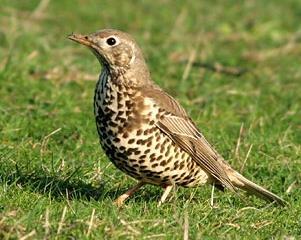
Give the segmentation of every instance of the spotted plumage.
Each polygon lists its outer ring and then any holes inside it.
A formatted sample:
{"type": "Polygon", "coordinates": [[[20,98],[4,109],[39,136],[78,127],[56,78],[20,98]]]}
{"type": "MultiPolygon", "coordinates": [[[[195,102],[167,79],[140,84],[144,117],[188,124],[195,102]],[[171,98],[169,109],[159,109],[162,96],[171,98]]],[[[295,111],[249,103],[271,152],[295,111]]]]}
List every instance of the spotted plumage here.
{"type": "Polygon", "coordinates": [[[267,200],[276,202],[283,205],[284,201],[276,195],[248,180],[230,167],[207,141],[179,103],[153,83],[148,69],[140,49],[132,37],[120,31],[107,29],[88,35],[71,34],[69,38],[89,47],[99,60],[103,67],[95,89],[94,104],[94,110],[97,129],[102,147],[108,157],[117,168],[139,181],[138,184],[117,199],[119,205],[142,186],[147,183],[162,186],[166,190],[159,201],[163,202],[174,185],[193,187],[207,183],[213,183],[220,188],[227,188],[233,191],[240,188],[257,195],[267,200]]]}
{"type": "Polygon", "coordinates": [[[133,177],[141,181],[157,185],[168,184],[168,185],[175,184],[183,186],[193,186],[203,184],[208,181],[208,176],[201,168],[197,168],[194,174],[190,174],[193,169],[193,160],[190,155],[177,146],[167,135],[163,135],[161,131],[157,126],[159,120],[169,113],[158,110],[159,106],[149,99],[142,96],[143,90],[137,87],[131,88],[122,87],[113,82],[107,70],[103,71],[96,86],[94,104],[97,129],[102,147],[113,163],[116,167],[133,177]],[[105,113],[109,114],[110,117],[106,117],[105,113]]]}

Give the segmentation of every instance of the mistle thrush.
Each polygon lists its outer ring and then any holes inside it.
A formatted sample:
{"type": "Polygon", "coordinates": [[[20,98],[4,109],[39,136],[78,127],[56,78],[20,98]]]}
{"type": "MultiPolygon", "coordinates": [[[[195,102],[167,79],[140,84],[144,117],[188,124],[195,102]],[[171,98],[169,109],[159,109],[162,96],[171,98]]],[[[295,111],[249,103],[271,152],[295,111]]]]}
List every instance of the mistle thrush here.
{"type": "Polygon", "coordinates": [[[105,29],[89,35],[71,34],[69,39],[89,47],[102,65],[102,70],[95,89],[94,108],[96,123],[101,145],[107,156],[116,167],[125,173],[138,180],[138,184],[116,199],[116,203],[120,205],[143,185],[148,184],[158,185],[165,189],[159,203],[163,203],[173,186],[194,187],[208,183],[213,184],[221,189],[227,188],[235,192],[239,188],[269,201],[284,205],[285,201],[271,192],[247,179],[232,168],[217,152],[208,142],[198,128],[178,102],[155,84],[152,80],[141,50],[133,38],[128,34],[117,30],[105,29]]]}

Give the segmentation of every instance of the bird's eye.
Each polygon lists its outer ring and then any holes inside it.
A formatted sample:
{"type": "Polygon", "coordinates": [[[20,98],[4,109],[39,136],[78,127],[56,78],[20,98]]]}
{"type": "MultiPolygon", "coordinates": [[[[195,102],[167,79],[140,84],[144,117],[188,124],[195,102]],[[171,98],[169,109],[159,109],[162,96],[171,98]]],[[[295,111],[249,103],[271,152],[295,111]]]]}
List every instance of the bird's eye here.
{"type": "Polygon", "coordinates": [[[116,39],[112,37],[111,37],[107,39],[106,42],[108,45],[112,46],[116,44],[116,39]]]}

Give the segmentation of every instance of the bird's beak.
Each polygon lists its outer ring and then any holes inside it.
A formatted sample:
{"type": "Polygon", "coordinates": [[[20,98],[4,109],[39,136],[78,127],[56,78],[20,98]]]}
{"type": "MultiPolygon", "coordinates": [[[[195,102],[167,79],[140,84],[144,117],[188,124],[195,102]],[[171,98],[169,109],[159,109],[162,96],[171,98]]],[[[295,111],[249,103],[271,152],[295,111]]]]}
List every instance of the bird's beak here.
{"type": "Polygon", "coordinates": [[[73,34],[73,33],[69,35],[68,38],[69,39],[76,42],[86,46],[90,48],[91,51],[92,49],[93,54],[97,57],[101,64],[104,64],[105,61],[103,56],[101,48],[95,44],[93,40],[93,36],[78,34],[73,34]]]}
{"type": "Polygon", "coordinates": [[[88,35],[77,34],[73,34],[73,33],[68,36],[68,39],[72,40],[81,44],[89,47],[93,47],[93,44],[91,40],[88,35]]]}

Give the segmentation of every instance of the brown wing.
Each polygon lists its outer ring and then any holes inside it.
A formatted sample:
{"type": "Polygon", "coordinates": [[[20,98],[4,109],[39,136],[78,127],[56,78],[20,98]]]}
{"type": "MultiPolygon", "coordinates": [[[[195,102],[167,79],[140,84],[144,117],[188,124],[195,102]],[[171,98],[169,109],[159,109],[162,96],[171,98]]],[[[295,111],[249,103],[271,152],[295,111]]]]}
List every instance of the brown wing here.
{"type": "Polygon", "coordinates": [[[148,88],[144,88],[143,92],[144,96],[150,98],[162,109],[167,113],[157,124],[158,128],[168,136],[179,146],[185,151],[190,154],[194,161],[206,171],[228,188],[232,190],[235,189],[223,167],[221,162],[221,158],[215,150],[210,145],[194,124],[185,111],[179,104],[177,101],[160,89],[155,87],[150,87],[148,88]]]}

